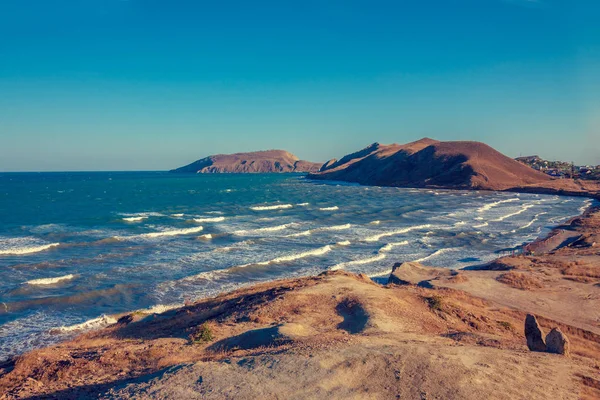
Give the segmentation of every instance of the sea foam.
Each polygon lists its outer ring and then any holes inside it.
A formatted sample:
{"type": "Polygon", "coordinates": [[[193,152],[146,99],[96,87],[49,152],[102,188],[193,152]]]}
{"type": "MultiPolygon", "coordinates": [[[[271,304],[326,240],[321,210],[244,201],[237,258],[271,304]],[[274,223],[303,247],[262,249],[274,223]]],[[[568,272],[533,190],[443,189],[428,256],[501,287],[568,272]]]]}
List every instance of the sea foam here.
{"type": "Polygon", "coordinates": [[[319,210],[324,211],[334,211],[339,209],[339,207],[337,206],[333,206],[331,207],[325,207],[319,208],[319,210]]]}
{"type": "Polygon", "coordinates": [[[482,213],[489,210],[502,204],[507,203],[513,202],[522,200],[519,198],[512,198],[510,199],[502,200],[495,202],[487,204],[477,209],[477,212],[482,213]]]}
{"type": "Polygon", "coordinates": [[[193,221],[197,223],[212,222],[220,222],[225,220],[225,217],[221,216],[222,217],[199,218],[194,218],[193,221]]]}
{"type": "Polygon", "coordinates": [[[264,232],[271,232],[283,230],[295,225],[297,224],[295,223],[289,223],[287,224],[283,224],[281,225],[268,227],[252,229],[248,230],[239,230],[234,232],[235,235],[243,235],[259,233],[264,232]]]}
{"type": "Polygon", "coordinates": [[[345,262],[337,264],[329,268],[332,271],[346,268],[346,267],[354,265],[361,265],[370,263],[382,260],[386,258],[386,254],[377,254],[376,256],[345,262]]]}
{"type": "Polygon", "coordinates": [[[97,329],[116,323],[117,321],[114,317],[103,315],[97,318],[91,319],[82,323],[69,326],[64,326],[57,328],[51,330],[56,332],[66,333],[86,330],[97,329]]]}
{"type": "Polygon", "coordinates": [[[274,210],[281,209],[286,209],[291,208],[294,206],[291,204],[278,204],[280,205],[260,206],[254,206],[249,208],[256,211],[274,210]]]}
{"type": "Polygon", "coordinates": [[[345,230],[351,228],[352,224],[345,224],[343,225],[338,225],[321,227],[308,230],[293,234],[289,235],[286,236],[289,237],[293,237],[308,236],[312,234],[312,233],[328,231],[334,231],[345,230]]]}
{"type": "Polygon", "coordinates": [[[433,225],[429,224],[425,224],[423,225],[417,225],[401,229],[394,231],[386,232],[371,236],[364,239],[364,241],[371,242],[377,241],[384,237],[392,236],[410,232],[414,230],[430,228],[433,225]]]}
{"type": "Polygon", "coordinates": [[[31,285],[50,285],[55,284],[62,281],[74,279],[76,275],[70,274],[64,276],[49,278],[42,278],[38,279],[30,280],[24,283],[31,285]]]}
{"type": "Polygon", "coordinates": [[[0,249],[0,255],[22,255],[34,253],[41,252],[60,245],[60,243],[52,243],[50,244],[35,246],[15,247],[0,249]]]}

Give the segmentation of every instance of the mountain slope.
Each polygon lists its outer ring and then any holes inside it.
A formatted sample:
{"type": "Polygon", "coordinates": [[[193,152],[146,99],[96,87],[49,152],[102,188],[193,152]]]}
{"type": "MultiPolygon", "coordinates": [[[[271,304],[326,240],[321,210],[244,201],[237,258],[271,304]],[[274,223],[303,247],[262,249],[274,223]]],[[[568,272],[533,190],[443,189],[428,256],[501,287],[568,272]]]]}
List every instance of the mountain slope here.
{"type": "Polygon", "coordinates": [[[484,143],[467,141],[445,142],[425,138],[418,141],[402,145],[395,144],[389,145],[374,144],[360,151],[343,158],[338,162],[332,163],[323,167],[320,172],[309,176],[314,179],[337,180],[373,185],[388,186],[463,188],[502,190],[549,182],[551,178],[500,153],[484,143]]]}
{"type": "Polygon", "coordinates": [[[286,151],[280,150],[262,151],[230,154],[228,155],[222,154],[209,156],[182,167],[173,170],[170,172],[183,173],[262,173],[309,172],[317,172],[322,164],[300,160],[294,155],[286,151]]]}

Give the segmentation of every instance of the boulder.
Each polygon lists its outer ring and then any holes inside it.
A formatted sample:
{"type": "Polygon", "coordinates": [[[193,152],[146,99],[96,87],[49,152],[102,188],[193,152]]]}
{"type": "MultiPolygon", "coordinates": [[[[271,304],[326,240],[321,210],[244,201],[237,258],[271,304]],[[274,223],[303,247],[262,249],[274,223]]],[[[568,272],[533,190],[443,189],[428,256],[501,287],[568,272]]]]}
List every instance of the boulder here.
{"type": "Polygon", "coordinates": [[[394,264],[391,274],[388,279],[388,284],[405,285],[410,285],[431,286],[431,284],[426,285],[426,282],[443,277],[449,277],[456,273],[448,268],[440,268],[424,266],[417,262],[404,262],[394,264]]]}
{"type": "Polygon", "coordinates": [[[527,314],[525,322],[525,334],[529,350],[533,351],[542,352],[546,352],[546,345],[543,338],[543,333],[534,315],[530,314],[527,314]]]}
{"type": "Polygon", "coordinates": [[[570,344],[568,339],[566,335],[558,328],[553,328],[546,337],[546,346],[549,353],[561,354],[562,355],[569,356],[569,350],[570,344]]]}

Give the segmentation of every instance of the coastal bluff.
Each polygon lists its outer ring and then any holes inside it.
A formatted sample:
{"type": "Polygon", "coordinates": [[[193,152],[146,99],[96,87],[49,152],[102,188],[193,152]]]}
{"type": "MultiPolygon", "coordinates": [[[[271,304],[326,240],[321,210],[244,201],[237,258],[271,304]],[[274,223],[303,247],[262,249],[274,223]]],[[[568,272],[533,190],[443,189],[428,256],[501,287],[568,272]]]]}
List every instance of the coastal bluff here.
{"type": "Polygon", "coordinates": [[[293,154],[283,150],[268,150],[266,151],[261,151],[241,153],[212,155],[198,160],[192,163],[170,171],[174,173],[288,173],[317,172],[320,168],[322,164],[301,160],[293,154]]]}
{"type": "Polygon", "coordinates": [[[452,189],[466,189],[525,192],[571,195],[580,195],[599,198],[600,190],[598,183],[587,181],[577,181],[570,179],[555,179],[515,160],[501,153],[484,143],[473,141],[439,141],[427,138],[410,143],[385,145],[374,143],[363,149],[345,156],[338,161],[334,159],[325,163],[318,172],[309,174],[309,179],[342,181],[379,186],[452,189]]]}

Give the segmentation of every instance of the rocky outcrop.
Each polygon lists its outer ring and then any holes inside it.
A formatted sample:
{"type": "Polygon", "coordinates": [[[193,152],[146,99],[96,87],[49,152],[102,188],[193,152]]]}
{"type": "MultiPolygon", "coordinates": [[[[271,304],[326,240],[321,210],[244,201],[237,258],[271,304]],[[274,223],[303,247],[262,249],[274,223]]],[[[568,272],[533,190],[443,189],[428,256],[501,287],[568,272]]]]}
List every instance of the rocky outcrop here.
{"type": "Polygon", "coordinates": [[[299,172],[317,172],[320,168],[322,164],[301,160],[294,155],[286,151],[280,150],[262,151],[224,155],[224,154],[209,156],[182,167],[173,170],[170,172],[183,173],[276,173],[299,172]]]}
{"type": "Polygon", "coordinates": [[[558,328],[553,328],[546,337],[546,347],[548,352],[567,356],[571,355],[569,349],[570,345],[569,341],[565,334],[558,328]]]}
{"type": "Polygon", "coordinates": [[[546,345],[543,339],[543,333],[539,325],[535,316],[531,314],[527,314],[525,322],[525,334],[529,350],[533,351],[542,352],[546,352],[546,345]]]}

